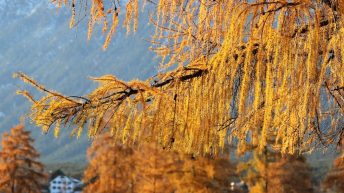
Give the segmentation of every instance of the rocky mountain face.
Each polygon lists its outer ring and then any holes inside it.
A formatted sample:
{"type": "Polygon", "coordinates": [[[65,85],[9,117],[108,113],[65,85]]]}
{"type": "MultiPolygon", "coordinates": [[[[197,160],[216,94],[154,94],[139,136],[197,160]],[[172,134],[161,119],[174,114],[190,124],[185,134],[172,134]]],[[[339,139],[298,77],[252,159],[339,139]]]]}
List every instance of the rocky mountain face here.
{"type": "MultiPolygon", "coordinates": [[[[103,52],[102,47],[105,38],[96,30],[91,40],[87,42],[87,28],[86,19],[75,28],[69,30],[69,23],[70,13],[65,9],[58,9],[47,0],[0,0],[0,100],[0,133],[19,123],[20,118],[29,112],[29,102],[21,96],[16,96],[15,91],[19,89],[30,89],[37,98],[41,94],[24,84],[20,81],[12,78],[13,73],[19,71],[26,73],[47,87],[69,95],[85,95],[97,86],[87,77],[94,77],[112,73],[121,79],[128,80],[135,78],[144,79],[156,73],[155,67],[157,63],[153,53],[148,51],[149,45],[145,40],[149,38],[152,32],[149,25],[141,21],[140,29],[136,34],[127,35],[124,29],[119,30],[108,49],[103,52]]],[[[90,142],[85,136],[77,139],[69,137],[69,130],[74,129],[73,125],[61,132],[61,136],[56,139],[51,132],[44,136],[39,129],[27,121],[26,127],[33,131],[37,148],[41,152],[43,161],[48,162],[71,162],[84,159],[86,149],[90,142]]]]}

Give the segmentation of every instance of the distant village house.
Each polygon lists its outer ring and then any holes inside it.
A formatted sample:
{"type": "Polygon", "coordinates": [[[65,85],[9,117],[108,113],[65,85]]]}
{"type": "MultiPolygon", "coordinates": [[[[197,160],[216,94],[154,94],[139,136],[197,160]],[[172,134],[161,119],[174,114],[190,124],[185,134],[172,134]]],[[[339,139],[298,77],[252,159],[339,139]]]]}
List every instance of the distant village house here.
{"type": "Polygon", "coordinates": [[[49,181],[49,191],[47,192],[54,193],[81,193],[83,184],[82,181],[79,180],[75,178],[68,176],[65,175],[61,170],[57,170],[51,174],[49,181]]]}

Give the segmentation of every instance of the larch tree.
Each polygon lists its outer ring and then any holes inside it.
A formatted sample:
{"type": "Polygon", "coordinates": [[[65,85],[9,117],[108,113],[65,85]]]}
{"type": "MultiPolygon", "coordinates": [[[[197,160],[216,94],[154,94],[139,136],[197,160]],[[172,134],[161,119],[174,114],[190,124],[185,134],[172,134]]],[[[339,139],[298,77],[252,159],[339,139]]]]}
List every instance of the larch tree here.
{"type": "Polygon", "coordinates": [[[145,144],[139,147],[126,147],[118,143],[114,143],[112,136],[108,135],[103,135],[96,139],[88,151],[90,162],[85,172],[84,179],[85,185],[84,192],[100,192],[104,193],[117,192],[134,192],[169,193],[197,192],[212,193],[228,191],[229,180],[234,177],[234,168],[226,158],[216,159],[215,160],[201,157],[195,158],[175,152],[166,152],[154,145],[150,144],[145,144]],[[218,166],[224,166],[224,169],[218,166]]]}
{"type": "Polygon", "coordinates": [[[45,183],[46,178],[46,174],[44,172],[44,168],[42,164],[39,160],[39,153],[35,149],[33,145],[33,140],[30,136],[30,132],[24,130],[24,126],[19,125],[13,128],[12,128],[10,133],[4,133],[2,137],[2,148],[0,152],[0,192],[17,193],[36,193],[41,192],[42,183],[45,183]]]}
{"type": "Polygon", "coordinates": [[[136,150],[137,154],[135,160],[137,160],[138,181],[137,188],[138,192],[149,192],[153,193],[158,192],[169,192],[182,193],[186,192],[193,193],[213,193],[228,192],[230,187],[230,180],[234,180],[235,172],[234,166],[230,162],[228,158],[193,157],[193,156],[176,152],[167,152],[155,145],[146,145],[136,150]]]}
{"type": "Polygon", "coordinates": [[[305,158],[301,156],[297,156],[287,155],[282,156],[280,153],[275,152],[271,150],[266,150],[263,154],[259,154],[256,150],[251,161],[239,164],[238,171],[244,176],[244,180],[248,183],[249,187],[250,193],[272,193],[276,192],[283,193],[311,193],[313,192],[311,180],[311,170],[307,163],[305,158]]]}
{"type": "Polygon", "coordinates": [[[268,178],[270,179],[268,184],[270,191],[268,192],[292,193],[312,193],[313,189],[311,179],[311,168],[307,163],[305,158],[301,156],[300,157],[287,155],[287,156],[283,157],[276,162],[271,164],[269,169],[268,178]]]}
{"type": "MultiPolygon", "coordinates": [[[[175,184],[177,193],[191,192],[198,193],[215,193],[230,192],[230,183],[236,179],[235,168],[233,164],[226,158],[216,157],[218,158],[202,157],[192,158],[184,156],[183,161],[183,175],[174,175],[172,179],[173,184],[175,184]]],[[[239,193],[241,191],[236,191],[239,193]]]]}
{"type": "Polygon", "coordinates": [[[311,170],[307,163],[306,159],[301,155],[283,154],[279,151],[279,147],[275,142],[275,138],[271,135],[268,139],[268,144],[262,152],[256,148],[246,151],[251,151],[252,157],[246,162],[239,163],[237,169],[238,173],[240,173],[249,186],[250,193],[272,193],[276,192],[283,193],[312,193],[311,170]]]}
{"type": "Polygon", "coordinates": [[[89,149],[88,152],[89,164],[84,174],[83,180],[86,186],[83,191],[86,193],[94,193],[92,192],[107,193],[114,192],[119,193],[134,192],[135,184],[135,179],[134,179],[136,171],[135,168],[135,160],[132,159],[134,152],[131,148],[126,147],[116,144],[111,140],[109,140],[110,136],[106,135],[100,137],[100,139],[95,141],[89,149]]]}
{"type": "Polygon", "coordinates": [[[156,147],[156,145],[152,144],[147,144],[136,150],[136,155],[134,159],[138,160],[137,161],[137,176],[138,180],[136,192],[158,193],[162,193],[164,192],[168,193],[177,192],[178,188],[175,183],[176,181],[178,183],[181,177],[184,176],[182,156],[177,153],[173,152],[169,152],[164,154],[161,149],[156,147]]]}
{"type": "Polygon", "coordinates": [[[342,148],[340,153],[338,157],[334,160],[332,169],[329,172],[324,182],[324,187],[330,192],[340,193],[344,193],[344,141],[342,141],[342,148]]]}
{"type": "Polygon", "coordinates": [[[262,151],[266,148],[269,136],[274,135],[280,152],[293,154],[311,151],[320,145],[335,144],[343,138],[344,128],[344,64],[344,5],[344,0],[155,0],[132,0],[126,1],[126,8],[122,7],[121,1],[89,0],[52,0],[59,6],[64,5],[71,8],[72,15],[70,26],[72,27],[79,23],[78,10],[82,10],[88,17],[89,39],[95,26],[100,25],[106,37],[104,48],[108,47],[120,22],[127,27],[128,32],[137,30],[141,8],[149,5],[152,12],[150,20],[156,28],[151,40],[153,49],[161,59],[161,70],[159,74],[145,81],[135,80],[124,82],[111,75],[106,75],[93,79],[100,83],[99,87],[86,96],[68,96],[48,89],[21,72],[15,75],[47,95],[37,100],[26,91],[17,91],[33,102],[30,118],[47,133],[51,127],[58,131],[61,125],[72,123],[78,126],[71,132],[79,135],[85,126],[90,137],[96,136],[106,127],[124,144],[154,141],[164,148],[197,154],[218,154],[226,144],[237,140],[239,153],[255,147],[262,151]],[[119,17],[120,11],[125,11],[125,18],[119,17]]]}

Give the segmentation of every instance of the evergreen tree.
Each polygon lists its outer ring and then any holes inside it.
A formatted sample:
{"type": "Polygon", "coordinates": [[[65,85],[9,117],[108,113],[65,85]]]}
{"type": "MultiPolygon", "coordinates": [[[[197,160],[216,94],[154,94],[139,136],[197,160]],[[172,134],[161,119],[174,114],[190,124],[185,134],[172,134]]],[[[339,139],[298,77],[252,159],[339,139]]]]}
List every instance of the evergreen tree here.
{"type": "Polygon", "coordinates": [[[30,132],[24,130],[24,126],[20,125],[12,128],[10,133],[5,132],[2,137],[2,148],[0,152],[0,192],[17,193],[34,193],[41,192],[42,184],[45,181],[46,177],[42,163],[39,162],[39,154],[36,150],[33,145],[34,140],[30,136],[30,132]]]}

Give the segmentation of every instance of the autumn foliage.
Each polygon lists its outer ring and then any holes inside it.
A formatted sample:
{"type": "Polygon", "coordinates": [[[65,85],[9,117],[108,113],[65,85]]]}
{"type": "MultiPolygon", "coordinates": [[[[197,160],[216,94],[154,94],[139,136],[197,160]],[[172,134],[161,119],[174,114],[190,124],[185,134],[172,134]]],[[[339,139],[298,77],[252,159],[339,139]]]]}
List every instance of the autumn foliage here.
{"type": "Polygon", "coordinates": [[[89,17],[89,35],[99,23],[107,37],[104,47],[108,46],[118,24],[122,22],[129,30],[137,28],[140,17],[139,10],[146,5],[152,12],[150,21],[156,28],[155,33],[152,37],[152,48],[161,58],[161,70],[159,74],[145,81],[133,80],[126,83],[111,75],[107,75],[93,79],[100,83],[99,87],[86,96],[69,96],[47,89],[22,73],[15,74],[47,95],[39,99],[34,99],[27,91],[18,91],[32,101],[31,119],[47,133],[53,127],[57,132],[60,126],[71,122],[77,126],[71,133],[80,135],[84,127],[88,127],[89,137],[97,136],[105,127],[109,127],[115,138],[128,145],[148,141],[156,141],[162,148],[197,154],[217,154],[222,151],[226,143],[238,141],[238,152],[242,153],[254,146],[262,152],[268,144],[269,135],[274,135],[279,151],[290,154],[306,152],[321,145],[333,144],[343,138],[344,78],[343,60],[344,56],[343,0],[320,1],[304,0],[281,1],[201,0],[168,0],[150,1],[128,0],[125,9],[119,1],[110,2],[101,0],[86,1],[64,0],[53,0],[60,6],[70,6],[72,11],[71,26],[78,22],[76,10],[85,10],[89,17]],[[124,19],[118,16],[123,10],[126,14],[124,19]],[[320,124],[329,119],[331,124],[320,124]]]}
{"type": "Polygon", "coordinates": [[[269,178],[268,185],[269,192],[290,193],[310,193],[314,192],[311,180],[311,168],[307,163],[305,157],[289,156],[285,156],[276,162],[271,164],[269,167],[268,178],[269,178]]]}
{"type": "Polygon", "coordinates": [[[113,141],[110,141],[108,136],[107,136],[96,142],[92,145],[88,151],[89,164],[85,172],[84,178],[83,180],[87,185],[83,192],[90,193],[97,192],[101,193],[110,192],[131,192],[130,190],[135,188],[134,183],[135,170],[133,161],[132,156],[134,153],[132,149],[117,145],[113,144],[113,141]]]}
{"type": "Polygon", "coordinates": [[[252,158],[246,162],[239,163],[237,170],[244,178],[244,180],[248,183],[250,192],[251,193],[311,193],[313,192],[311,180],[311,169],[306,160],[304,156],[286,155],[281,155],[281,153],[272,149],[271,146],[267,148],[262,152],[256,150],[252,152],[252,158]]]}
{"type": "MultiPolygon", "coordinates": [[[[343,148],[342,150],[338,157],[334,160],[332,168],[329,172],[324,182],[324,185],[326,189],[337,193],[344,193],[344,154],[343,150],[344,150],[343,148]]],[[[341,144],[344,145],[344,143],[341,144]]]]}
{"type": "Polygon", "coordinates": [[[39,161],[39,154],[35,149],[33,145],[33,140],[30,136],[30,132],[24,130],[24,126],[19,125],[11,129],[10,133],[5,132],[2,137],[1,149],[0,154],[0,192],[17,193],[36,193],[41,192],[42,183],[45,183],[46,176],[43,169],[44,169],[43,165],[39,161]]]}
{"type": "MultiPolygon", "coordinates": [[[[76,127],[70,133],[79,137],[85,128],[90,138],[99,138],[89,151],[90,165],[85,174],[85,180],[88,184],[86,192],[104,192],[114,191],[123,192],[142,190],[149,192],[221,192],[226,183],[215,180],[217,173],[212,161],[198,155],[214,157],[221,154],[229,143],[235,145],[238,155],[253,152],[252,160],[241,168],[245,173],[252,192],[268,192],[272,189],[279,192],[311,192],[308,167],[304,159],[297,156],[323,145],[337,144],[344,139],[344,26],[344,0],[317,1],[313,0],[188,0],[126,1],[124,7],[122,1],[86,0],[51,0],[59,6],[71,7],[71,28],[80,22],[78,10],[83,10],[88,16],[88,39],[92,36],[93,29],[100,25],[105,36],[104,49],[108,47],[120,23],[126,27],[128,32],[135,31],[141,18],[139,10],[147,5],[152,12],[149,20],[155,27],[155,32],[151,39],[151,48],[161,59],[159,74],[144,81],[136,80],[125,82],[112,75],[106,75],[92,79],[100,84],[97,88],[85,96],[70,96],[48,89],[20,71],[14,75],[46,94],[37,100],[28,91],[17,91],[32,102],[30,119],[46,133],[53,129],[57,135],[62,127],[72,122],[76,127]],[[119,17],[123,10],[126,17],[119,17]],[[107,133],[106,137],[98,136],[102,133],[107,133]],[[185,155],[194,155],[195,160],[185,155]],[[170,151],[161,153],[161,149],[170,151]]],[[[342,162],[338,161],[335,167],[340,168],[342,162]]]]}
{"type": "Polygon", "coordinates": [[[228,191],[229,185],[229,180],[234,179],[234,167],[230,164],[229,160],[224,158],[220,159],[194,158],[174,152],[166,152],[153,145],[146,144],[142,147],[130,148],[114,142],[112,137],[108,136],[102,136],[94,142],[88,153],[90,163],[85,173],[84,180],[87,185],[84,192],[101,192],[105,193],[116,192],[154,192],[159,193],[178,192],[182,193],[187,192],[201,192],[208,193],[228,191]]]}

